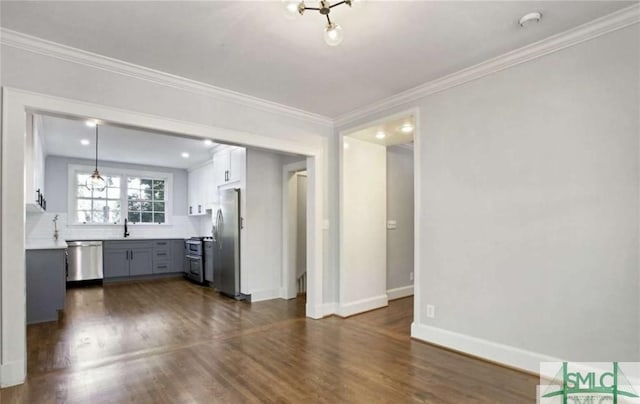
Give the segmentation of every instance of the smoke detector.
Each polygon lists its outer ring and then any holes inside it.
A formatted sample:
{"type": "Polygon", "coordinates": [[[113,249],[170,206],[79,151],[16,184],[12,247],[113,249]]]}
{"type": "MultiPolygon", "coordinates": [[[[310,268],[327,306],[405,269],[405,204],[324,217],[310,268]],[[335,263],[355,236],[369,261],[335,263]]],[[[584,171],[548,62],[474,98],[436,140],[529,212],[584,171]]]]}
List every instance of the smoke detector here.
{"type": "Polygon", "coordinates": [[[519,26],[524,27],[529,24],[534,22],[537,23],[541,21],[542,15],[540,12],[530,12],[521,17],[519,21],[519,26]]]}

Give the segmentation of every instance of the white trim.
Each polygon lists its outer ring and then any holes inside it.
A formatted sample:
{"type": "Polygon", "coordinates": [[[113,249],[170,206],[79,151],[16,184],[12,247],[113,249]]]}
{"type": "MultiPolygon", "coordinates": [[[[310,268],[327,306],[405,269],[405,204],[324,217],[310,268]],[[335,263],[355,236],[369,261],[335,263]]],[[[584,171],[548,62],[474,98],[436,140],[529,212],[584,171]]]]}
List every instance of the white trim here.
{"type": "Polygon", "coordinates": [[[23,375],[26,371],[25,361],[15,361],[0,365],[0,380],[1,382],[0,387],[4,388],[17,385],[23,383],[23,375]]]}
{"type": "Polygon", "coordinates": [[[336,127],[342,127],[376,113],[380,113],[405,104],[415,102],[429,95],[443,91],[517,65],[581,43],[640,22],[640,4],[636,4],[573,28],[475,65],[415,87],[339,116],[334,121],[336,127]]]}
{"type": "Polygon", "coordinates": [[[186,78],[83,50],[4,28],[0,28],[0,43],[33,53],[52,57],[130,77],[181,90],[204,95],[226,102],[232,102],[252,108],[284,116],[293,117],[312,123],[331,127],[333,123],[330,118],[289,106],[186,78]]]}
{"type": "Polygon", "coordinates": [[[338,309],[338,304],[336,303],[326,303],[321,306],[322,316],[324,317],[336,314],[338,309]]]}
{"type": "MultiPolygon", "coordinates": [[[[307,214],[308,278],[307,306],[312,309],[307,311],[307,317],[320,318],[323,295],[323,242],[322,215],[324,208],[324,172],[326,163],[324,144],[311,138],[307,144],[278,138],[172,119],[156,115],[142,113],[7,87],[2,87],[2,154],[0,174],[2,183],[0,226],[1,246],[0,264],[1,288],[0,366],[7,366],[16,361],[25,361],[26,355],[25,223],[25,192],[4,192],[8,189],[24,189],[24,160],[26,124],[25,113],[32,110],[55,114],[78,116],[91,116],[97,119],[150,130],[178,133],[201,139],[215,139],[219,141],[307,156],[308,186],[309,201],[307,214]]],[[[26,368],[20,368],[12,379],[0,380],[0,386],[16,381],[23,382],[26,376],[26,368]]]]}
{"type": "Polygon", "coordinates": [[[369,298],[368,298],[357,301],[338,305],[336,312],[337,315],[343,317],[347,317],[366,312],[372,310],[388,306],[388,299],[386,294],[369,298]]]}
{"type": "Polygon", "coordinates": [[[463,334],[417,323],[414,321],[411,327],[411,337],[481,358],[533,373],[540,373],[540,362],[562,362],[563,360],[543,354],[526,350],[463,334]]]}
{"type": "Polygon", "coordinates": [[[282,298],[282,288],[276,288],[274,289],[268,289],[251,292],[250,302],[253,303],[269,300],[275,299],[282,298]]]}
{"type": "Polygon", "coordinates": [[[414,287],[413,285],[409,285],[407,286],[390,289],[387,290],[387,294],[388,300],[393,300],[402,298],[415,295],[414,294],[414,287]]]}
{"type": "Polygon", "coordinates": [[[283,298],[288,299],[295,298],[297,294],[296,287],[295,248],[290,248],[291,244],[297,239],[297,229],[295,225],[296,220],[292,219],[297,217],[297,204],[290,205],[289,197],[293,194],[297,195],[297,182],[294,180],[296,172],[306,170],[307,164],[306,160],[289,164],[283,166],[282,199],[282,217],[283,221],[282,234],[282,278],[283,298]]]}
{"type": "MultiPolygon", "coordinates": [[[[121,226],[128,213],[127,200],[127,177],[131,176],[155,179],[161,179],[165,181],[165,222],[159,225],[172,225],[174,196],[173,191],[173,173],[164,171],[155,171],[123,168],[113,167],[108,162],[99,164],[101,173],[108,176],[119,176],[121,183],[120,189],[121,217],[120,222],[116,224],[110,223],[80,223],[76,221],[77,196],[75,191],[77,186],[76,177],[76,173],[91,173],[95,167],[81,164],[68,164],[67,169],[67,197],[68,207],[67,224],[71,226],[121,226]]],[[[143,225],[157,226],[157,223],[129,223],[133,227],[143,225]]]]}

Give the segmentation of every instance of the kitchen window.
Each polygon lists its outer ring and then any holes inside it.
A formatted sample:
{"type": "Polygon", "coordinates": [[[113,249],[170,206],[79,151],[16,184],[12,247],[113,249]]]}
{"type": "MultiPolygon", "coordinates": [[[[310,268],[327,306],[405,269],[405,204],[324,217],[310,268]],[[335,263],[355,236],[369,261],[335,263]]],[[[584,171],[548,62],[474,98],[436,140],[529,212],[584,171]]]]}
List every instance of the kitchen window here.
{"type": "Polygon", "coordinates": [[[145,172],[133,170],[117,170],[106,167],[101,167],[101,173],[106,182],[106,189],[100,192],[88,190],[85,184],[93,169],[91,167],[69,166],[69,181],[70,185],[69,200],[70,224],[93,225],[118,225],[123,223],[126,217],[131,224],[169,224],[171,208],[169,198],[171,194],[172,174],[164,173],[145,172]]]}
{"type": "Polygon", "coordinates": [[[128,221],[132,223],[154,223],[161,224],[165,223],[165,179],[158,179],[135,177],[128,177],[127,182],[128,221]]]}

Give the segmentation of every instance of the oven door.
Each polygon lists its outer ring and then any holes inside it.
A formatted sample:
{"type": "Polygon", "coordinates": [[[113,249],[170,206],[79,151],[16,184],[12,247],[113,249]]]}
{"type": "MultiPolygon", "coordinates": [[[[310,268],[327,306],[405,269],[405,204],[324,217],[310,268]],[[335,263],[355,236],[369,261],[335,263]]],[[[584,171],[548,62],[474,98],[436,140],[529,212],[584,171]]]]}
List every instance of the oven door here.
{"type": "Polygon", "coordinates": [[[187,274],[188,278],[196,282],[200,283],[204,283],[204,274],[203,261],[201,256],[187,255],[187,274]]]}
{"type": "Polygon", "coordinates": [[[187,241],[186,244],[187,252],[186,250],[187,255],[197,256],[201,256],[203,251],[202,250],[202,242],[200,241],[187,241]]]}

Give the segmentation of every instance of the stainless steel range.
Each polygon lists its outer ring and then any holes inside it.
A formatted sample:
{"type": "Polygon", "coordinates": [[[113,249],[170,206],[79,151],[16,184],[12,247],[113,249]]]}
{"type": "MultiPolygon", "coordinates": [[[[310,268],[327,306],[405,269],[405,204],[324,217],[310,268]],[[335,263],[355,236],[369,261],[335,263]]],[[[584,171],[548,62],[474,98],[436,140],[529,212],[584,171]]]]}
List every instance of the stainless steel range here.
{"type": "Polygon", "coordinates": [[[203,237],[193,237],[185,241],[186,247],[186,253],[187,269],[186,274],[189,279],[197,283],[202,284],[204,283],[204,258],[203,237]]]}

